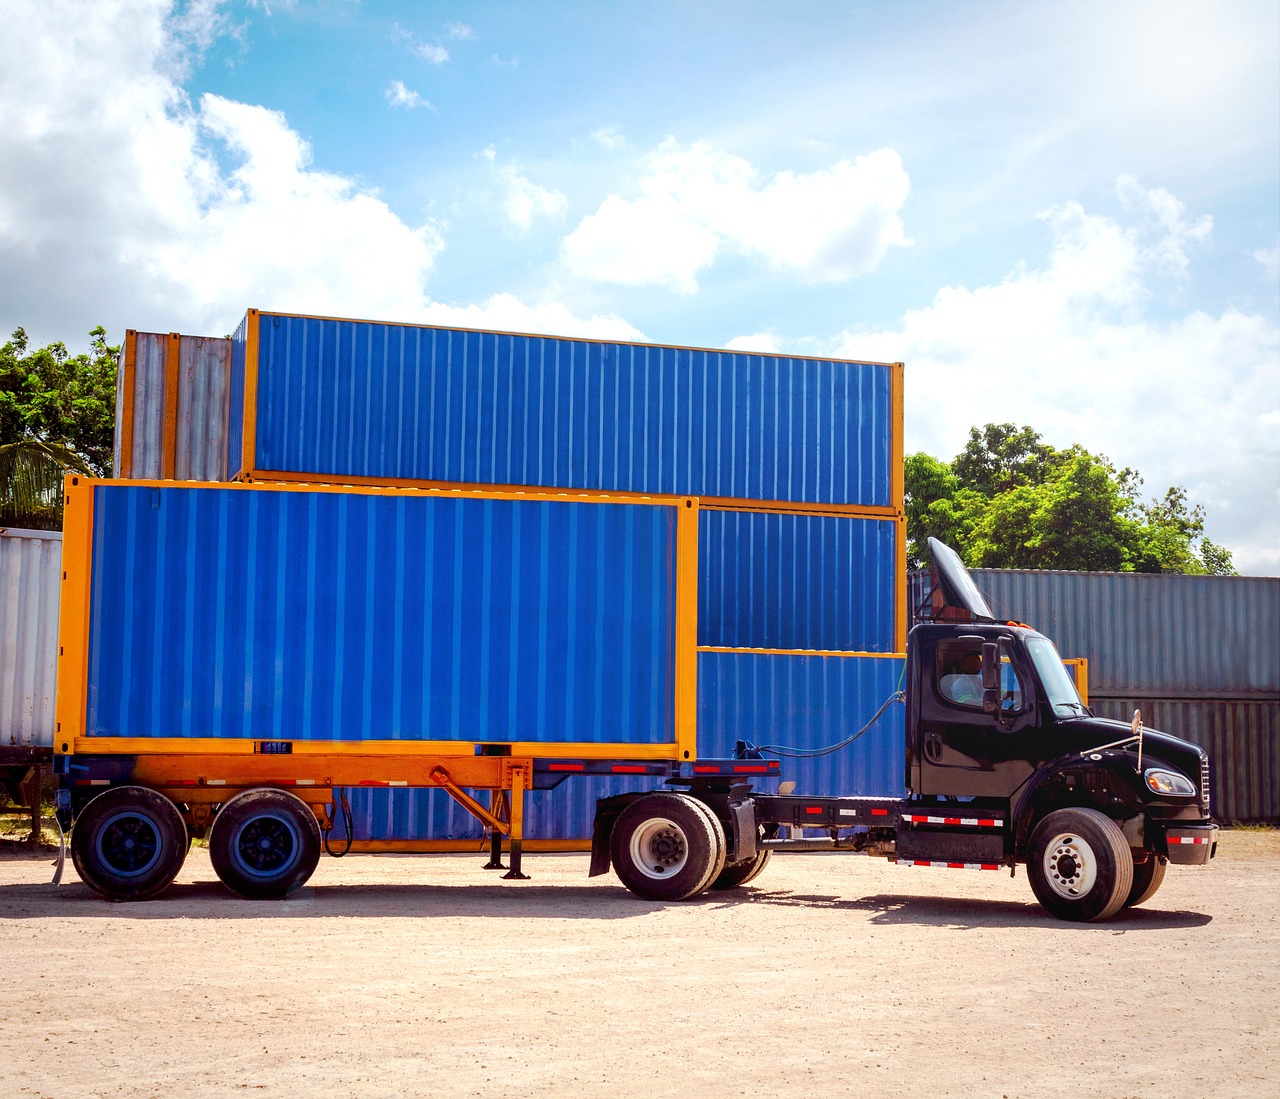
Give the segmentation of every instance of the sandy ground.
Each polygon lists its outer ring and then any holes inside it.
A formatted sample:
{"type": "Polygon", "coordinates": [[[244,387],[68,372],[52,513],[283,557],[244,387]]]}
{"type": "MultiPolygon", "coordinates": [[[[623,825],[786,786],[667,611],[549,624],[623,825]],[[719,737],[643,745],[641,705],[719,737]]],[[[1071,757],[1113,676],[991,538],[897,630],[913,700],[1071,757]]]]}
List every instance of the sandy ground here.
{"type": "Polygon", "coordinates": [[[204,851],[194,850],[177,882],[161,899],[135,905],[102,902],[75,878],[54,889],[48,860],[0,855],[0,919],[5,995],[0,1006],[0,1091],[6,1096],[266,1096],[573,1095],[708,1096],[850,1094],[877,1096],[1280,1096],[1280,832],[1231,832],[1210,868],[1174,868],[1149,904],[1104,925],[1054,922],[1035,904],[1024,874],[913,868],[847,855],[782,855],[748,888],[678,904],[639,902],[609,877],[587,880],[585,855],[530,856],[528,882],[501,883],[478,856],[325,857],[310,885],[288,902],[236,900],[217,883],[204,851]]]}

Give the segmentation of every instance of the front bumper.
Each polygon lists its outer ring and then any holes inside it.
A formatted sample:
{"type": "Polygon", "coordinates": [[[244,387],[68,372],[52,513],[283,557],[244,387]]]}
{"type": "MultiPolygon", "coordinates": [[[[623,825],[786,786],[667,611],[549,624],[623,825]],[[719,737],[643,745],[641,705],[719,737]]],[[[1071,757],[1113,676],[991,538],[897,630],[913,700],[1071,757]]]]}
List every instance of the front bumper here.
{"type": "Polygon", "coordinates": [[[1219,830],[1218,826],[1211,821],[1199,822],[1167,822],[1157,843],[1157,852],[1166,855],[1170,863],[1181,865],[1205,865],[1215,856],[1219,830]]]}

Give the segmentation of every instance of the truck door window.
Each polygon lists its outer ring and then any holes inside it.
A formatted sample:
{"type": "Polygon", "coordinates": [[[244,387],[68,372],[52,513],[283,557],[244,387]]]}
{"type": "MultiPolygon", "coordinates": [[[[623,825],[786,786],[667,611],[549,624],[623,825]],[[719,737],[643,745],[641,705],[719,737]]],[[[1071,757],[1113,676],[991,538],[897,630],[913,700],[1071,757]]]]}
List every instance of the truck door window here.
{"type": "Polygon", "coordinates": [[[981,648],[972,644],[944,640],[937,645],[935,661],[935,685],[937,696],[952,704],[981,711],[983,694],[981,674],[981,648]]]}

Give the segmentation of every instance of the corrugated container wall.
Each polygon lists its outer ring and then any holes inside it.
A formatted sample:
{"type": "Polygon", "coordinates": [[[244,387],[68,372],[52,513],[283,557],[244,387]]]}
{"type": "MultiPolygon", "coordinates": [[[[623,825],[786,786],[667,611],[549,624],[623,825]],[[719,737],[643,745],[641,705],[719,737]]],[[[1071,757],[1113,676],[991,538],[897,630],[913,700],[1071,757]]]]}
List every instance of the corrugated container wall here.
{"type": "Polygon", "coordinates": [[[137,479],[226,480],[227,411],[231,354],[231,339],[128,331],[117,377],[115,476],[137,479]]]}
{"type": "MultiPolygon", "coordinates": [[[[677,506],[275,489],[150,487],[99,481],[92,486],[92,590],[86,653],[86,736],[448,740],[673,744],[677,506]]],[[[68,538],[68,555],[82,549],[68,538]]]]}
{"type": "Polygon", "coordinates": [[[54,532],[1,529],[0,534],[0,745],[51,746],[54,735],[62,534],[54,532]]]}
{"type": "Polygon", "coordinates": [[[233,338],[228,473],[324,478],[520,485],[648,494],[696,495],[702,498],[888,508],[893,505],[896,406],[900,401],[901,366],[279,315],[250,311],[233,338]]]}
{"type": "MultiPolygon", "coordinates": [[[[1127,721],[1139,707],[1146,723],[1198,743],[1210,752],[1214,770],[1214,812],[1225,819],[1280,820],[1280,578],[974,569],[973,576],[997,616],[1031,624],[1054,640],[1063,656],[1088,658],[1090,705],[1098,714],[1127,721]]],[[[913,614],[927,590],[927,572],[912,574],[909,601],[913,614]]]]}

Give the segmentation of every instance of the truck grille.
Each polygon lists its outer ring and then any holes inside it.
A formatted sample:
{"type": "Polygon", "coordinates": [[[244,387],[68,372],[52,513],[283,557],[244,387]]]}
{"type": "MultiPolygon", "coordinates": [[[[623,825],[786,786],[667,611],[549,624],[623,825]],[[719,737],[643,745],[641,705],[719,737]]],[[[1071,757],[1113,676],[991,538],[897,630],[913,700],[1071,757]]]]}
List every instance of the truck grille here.
{"type": "Polygon", "coordinates": [[[1207,754],[1203,752],[1200,755],[1200,792],[1203,811],[1205,816],[1210,816],[1210,768],[1207,754]]]}

